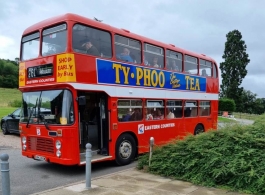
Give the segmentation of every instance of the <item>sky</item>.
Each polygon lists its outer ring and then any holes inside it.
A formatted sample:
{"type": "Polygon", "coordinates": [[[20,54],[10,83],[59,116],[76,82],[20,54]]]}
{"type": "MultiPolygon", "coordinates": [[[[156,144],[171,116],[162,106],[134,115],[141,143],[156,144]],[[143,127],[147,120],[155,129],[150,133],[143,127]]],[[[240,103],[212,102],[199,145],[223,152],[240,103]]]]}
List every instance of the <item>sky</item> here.
{"type": "Polygon", "coordinates": [[[129,30],[134,33],[166,43],[171,43],[178,47],[198,53],[204,54],[213,58],[219,64],[225,60],[221,58],[224,52],[227,33],[234,30],[240,31],[247,46],[246,51],[249,55],[250,62],[247,66],[248,73],[241,86],[250,91],[257,94],[257,97],[265,97],[265,90],[259,86],[265,86],[265,66],[261,63],[265,58],[263,48],[265,48],[265,35],[264,31],[265,27],[262,23],[265,19],[265,1],[261,0],[224,0],[220,1],[208,0],[105,0],[47,0],[43,1],[31,0],[10,0],[8,1],[0,0],[0,58],[13,60],[19,56],[20,42],[23,31],[30,26],[36,23],[51,17],[67,13],[73,13],[92,19],[95,17],[112,26],[129,30]]]}

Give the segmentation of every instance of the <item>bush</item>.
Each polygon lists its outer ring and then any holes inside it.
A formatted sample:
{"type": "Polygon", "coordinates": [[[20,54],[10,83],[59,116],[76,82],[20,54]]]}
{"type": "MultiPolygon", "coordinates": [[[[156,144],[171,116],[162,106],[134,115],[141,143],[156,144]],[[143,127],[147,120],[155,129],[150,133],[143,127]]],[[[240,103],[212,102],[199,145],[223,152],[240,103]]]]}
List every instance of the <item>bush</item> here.
{"type": "Polygon", "coordinates": [[[261,128],[265,128],[265,114],[258,116],[256,120],[254,121],[253,125],[259,126],[261,128]]]}
{"type": "Polygon", "coordinates": [[[21,107],[22,103],[22,101],[20,100],[15,100],[13,101],[8,103],[8,106],[15,107],[21,107]]]}
{"type": "Polygon", "coordinates": [[[236,104],[235,104],[234,100],[226,98],[223,98],[219,99],[219,111],[227,111],[234,112],[236,108],[236,104]]]}
{"type": "Polygon", "coordinates": [[[191,182],[195,184],[210,186],[222,186],[233,190],[259,194],[265,194],[265,138],[265,128],[261,128],[260,124],[256,122],[256,125],[244,126],[236,124],[228,126],[224,129],[216,131],[211,131],[195,136],[189,136],[182,140],[177,140],[165,146],[157,148],[153,153],[152,161],[150,167],[148,167],[148,154],[139,157],[137,168],[140,169],[147,167],[149,172],[161,175],[191,182]]]}

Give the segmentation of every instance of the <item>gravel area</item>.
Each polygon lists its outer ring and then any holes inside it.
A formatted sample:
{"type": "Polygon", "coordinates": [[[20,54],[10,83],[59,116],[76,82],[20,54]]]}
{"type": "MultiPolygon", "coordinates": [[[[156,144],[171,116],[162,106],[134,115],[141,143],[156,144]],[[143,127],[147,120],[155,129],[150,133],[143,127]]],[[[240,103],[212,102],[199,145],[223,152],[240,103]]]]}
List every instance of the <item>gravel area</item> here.
{"type": "Polygon", "coordinates": [[[4,148],[16,148],[21,149],[21,145],[20,136],[15,134],[3,135],[2,131],[0,129],[0,150],[4,148]]]}

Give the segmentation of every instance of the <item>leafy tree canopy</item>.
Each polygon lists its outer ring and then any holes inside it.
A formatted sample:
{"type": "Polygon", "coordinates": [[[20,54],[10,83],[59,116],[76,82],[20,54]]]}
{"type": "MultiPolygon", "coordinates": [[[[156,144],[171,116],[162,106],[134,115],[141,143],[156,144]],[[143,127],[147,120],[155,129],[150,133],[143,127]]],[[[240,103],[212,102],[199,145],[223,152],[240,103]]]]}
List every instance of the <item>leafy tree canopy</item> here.
{"type": "Polygon", "coordinates": [[[236,106],[237,111],[242,111],[243,109],[242,102],[243,104],[242,96],[244,89],[240,86],[247,73],[246,67],[250,61],[248,54],[246,52],[247,47],[245,43],[242,39],[241,33],[237,30],[233,30],[226,35],[227,39],[223,56],[222,57],[225,61],[220,64],[221,75],[222,77],[221,92],[220,97],[230,98],[235,100],[236,106]]]}

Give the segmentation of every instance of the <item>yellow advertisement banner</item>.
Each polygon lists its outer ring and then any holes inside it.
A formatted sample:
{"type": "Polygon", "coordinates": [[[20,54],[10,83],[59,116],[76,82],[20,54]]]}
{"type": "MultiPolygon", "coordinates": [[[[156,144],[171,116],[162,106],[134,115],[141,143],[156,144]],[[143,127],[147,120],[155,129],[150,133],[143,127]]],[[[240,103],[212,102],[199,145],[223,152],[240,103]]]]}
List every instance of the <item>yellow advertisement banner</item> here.
{"type": "Polygon", "coordinates": [[[66,53],[68,54],[65,54],[57,55],[57,73],[56,78],[57,76],[57,82],[76,82],[76,72],[75,63],[74,54],[66,53]]]}
{"type": "Polygon", "coordinates": [[[26,74],[25,63],[23,62],[24,63],[20,63],[19,66],[19,87],[21,87],[25,86],[25,80],[26,74]]]}

